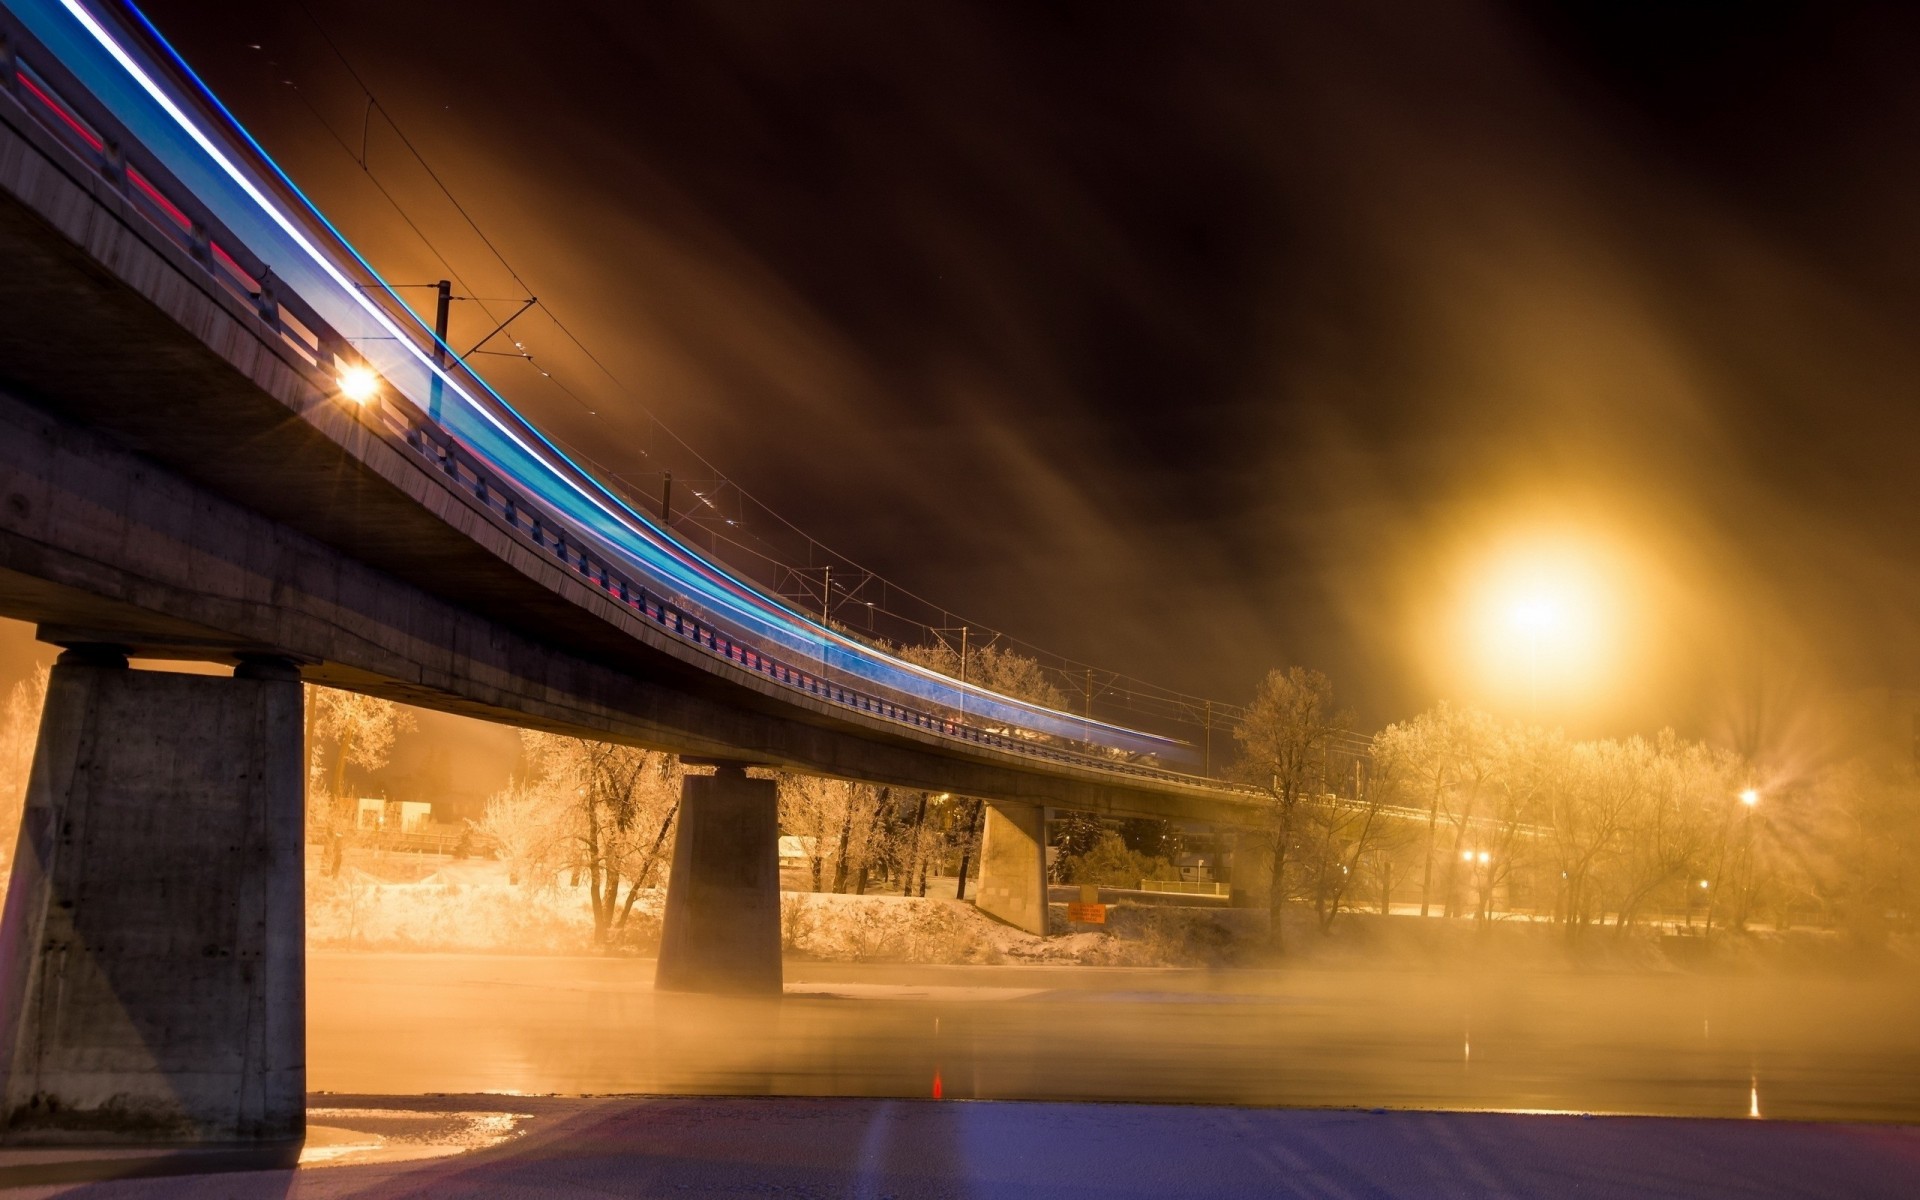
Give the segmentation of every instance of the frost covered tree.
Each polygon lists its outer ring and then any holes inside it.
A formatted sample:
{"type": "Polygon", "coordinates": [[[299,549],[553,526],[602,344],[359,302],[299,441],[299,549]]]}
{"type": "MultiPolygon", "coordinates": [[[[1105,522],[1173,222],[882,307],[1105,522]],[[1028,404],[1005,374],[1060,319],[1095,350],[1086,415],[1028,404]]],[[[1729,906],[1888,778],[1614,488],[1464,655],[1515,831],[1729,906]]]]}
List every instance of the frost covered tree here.
{"type": "Polygon", "coordinates": [[[542,889],[551,884],[569,842],[568,820],[572,807],[566,794],[545,781],[515,776],[500,790],[487,799],[483,815],[474,827],[491,841],[508,865],[509,882],[542,889]]]}
{"type": "Polygon", "coordinates": [[[48,666],[37,665],[27,677],[16,682],[9,691],[4,711],[0,713],[0,864],[10,865],[25,799],[39,727],[50,675],[48,666]]]}
{"type": "Polygon", "coordinates": [[[780,828],[799,839],[805,852],[812,892],[846,893],[850,884],[862,889],[867,870],[885,855],[886,825],[882,813],[881,790],[870,785],[785,772],[779,778],[780,828]]]}
{"type": "Polygon", "coordinates": [[[605,944],[616,931],[626,926],[641,889],[652,885],[666,864],[668,841],[677,813],[684,770],[676,757],[665,753],[568,736],[522,730],[522,745],[529,783],[561,798],[571,863],[587,883],[597,943],[605,944]]]}
{"type": "Polygon", "coordinates": [[[926,645],[901,648],[897,654],[906,660],[989,690],[1049,708],[1065,709],[1068,705],[1067,697],[1037,659],[993,644],[967,646],[963,661],[959,646],[940,640],[926,645]]]}
{"type": "Polygon", "coordinates": [[[1270,892],[1270,937],[1276,948],[1283,944],[1282,915],[1284,904],[1296,886],[1293,854],[1301,835],[1302,805],[1321,802],[1329,793],[1329,756],[1350,725],[1348,717],[1333,710],[1332,682],[1320,671],[1298,668],[1271,671],[1259,687],[1234,735],[1242,750],[1236,769],[1241,778],[1268,793],[1265,834],[1272,850],[1273,882],[1270,892]]]}
{"type": "Polygon", "coordinates": [[[401,704],[368,695],[309,684],[305,686],[310,783],[314,784],[309,809],[310,820],[328,840],[326,875],[336,877],[341,870],[345,841],[358,819],[346,780],[349,766],[372,772],[385,766],[399,737],[418,728],[412,712],[401,704]]]}

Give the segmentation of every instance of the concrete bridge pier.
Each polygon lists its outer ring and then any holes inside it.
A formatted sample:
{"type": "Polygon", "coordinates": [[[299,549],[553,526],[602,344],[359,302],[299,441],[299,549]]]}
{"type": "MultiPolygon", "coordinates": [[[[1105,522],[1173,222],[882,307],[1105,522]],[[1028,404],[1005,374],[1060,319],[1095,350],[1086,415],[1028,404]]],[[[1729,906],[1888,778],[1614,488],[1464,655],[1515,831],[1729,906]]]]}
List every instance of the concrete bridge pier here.
{"type": "Polygon", "coordinates": [[[714,775],[684,777],[656,976],[656,988],[668,991],[777,994],[782,990],[777,785],[773,780],[748,778],[740,764],[718,763],[714,775]]]}
{"type": "Polygon", "coordinates": [[[249,661],[228,678],[132,670],[118,647],[87,645],[66,649],[51,673],[0,935],[0,1139],[13,1143],[84,1138],[119,1143],[246,1147],[268,1162],[295,1157],[304,1133],[305,1076],[302,690],[294,664],[273,658],[249,661]]]}
{"type": "Polygon", "coordinates": [[[981,911],[1027,932],[1043,936],[1049,931],[1045,847],[1045,807],[1008,801],[988,800],[982,837],[981,866],[975,904],[981,911]]]}

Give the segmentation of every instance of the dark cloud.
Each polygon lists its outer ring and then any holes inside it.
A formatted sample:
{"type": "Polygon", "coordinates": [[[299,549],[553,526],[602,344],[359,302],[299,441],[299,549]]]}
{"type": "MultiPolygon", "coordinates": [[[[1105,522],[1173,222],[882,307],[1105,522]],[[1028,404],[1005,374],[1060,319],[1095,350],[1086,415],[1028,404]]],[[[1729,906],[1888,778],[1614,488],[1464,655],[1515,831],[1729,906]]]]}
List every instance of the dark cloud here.
{"type": "MultiPolygon", "coordinates": [[[[313,0],[313,11],[525,278],[660,418],[784,514],[919,591],[1042,645],[1183,687],[1236,697],[1274,663],[1324,665],[1376,720],[1459,686],[1422,649],[1458,558],[1516,514],[1597,523],[1637,547],[1645,618],[1629,656],[1643,683],[1606,721],[1711,723],[1734,701],[1738,665],[1787,660],[1850,680],[1908,683],[1920,658],[1913,504],[1916,240],[1912,218],[1916,24],[1899,10],[1831,6],[1409,5],[389,5],[313,0]]],[[[300,9],[167,0],[152,14],[393,278],[434,279],[441,269],[300,101],[303,96],[358,152],[365,106],[300,9]]],[[[519,329],[583,404],[494,359],[543,421],[614,466],[644,474],[673,455],[650,421],[536,316],[519,329]]],[[[375,120],[366,139],[373,170],[479,293],[515,295],[511,280],[375,120]]],[[[457,335],[486,321],[463,308],[457,335]]]]}

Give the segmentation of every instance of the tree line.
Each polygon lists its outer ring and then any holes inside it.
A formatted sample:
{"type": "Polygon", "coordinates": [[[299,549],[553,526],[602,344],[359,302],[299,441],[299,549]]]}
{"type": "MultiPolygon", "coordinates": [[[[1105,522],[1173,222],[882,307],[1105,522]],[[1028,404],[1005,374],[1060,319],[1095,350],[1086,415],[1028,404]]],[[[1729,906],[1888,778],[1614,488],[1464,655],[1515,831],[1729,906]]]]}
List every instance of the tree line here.
{"type": "MultiPolygon", "coordinates": [[[[1911,922],[1920,891],[1920,786],[1912,762],[1880,754],[1833,755],[1784,779],[1726,750],[1672,733],[1594,740],[1448,703],[1366,735],[1337,706],[1326,676],[1294,667],[1265,677],[1236,732],[1235,776],[1265,798],[1255,843],[1271,863],[1270,912],[1300,906],[1325,930],[1344,912],[1368,910],[1480,921],[1521,918],[1554,923],[1572,937],[1669,921],[1702,934],[1813,923],[1875,938],[1892,922],[1911,922]]],[[[488,802],[474,832],[506,862],[510,880],[526,887],[584,886],[603,941],[627,923],[639,892],[666,879],[682,769],[671,755],[532,731],[522,733],[522,767],[488,802]]],[[[805,882],[815,891],[925,893],[930,875],[977,876],[982,800],[786,774],[779,785],[781,830],[797,840],[805,882]]],[[[405,707],[356,693],[309,687],[309,835],[333,875],[360,820],[348,770],[378,771],[413,724],[405,707]]],[[[1054,880],[1132,886],[1142,879],[1173,878],[1189,832],[1167,822],[1102,820],[1089,814],[1060,813],[1052,826],[1054,880]]],[[[0,816],[17,822],[47,680],[44,668],[9,690],[0,726],[0,816]]],[[[966,674],[983,685],[1057,707],[1063,699],[1034,662],[992,647],[969,647],[966,674]]],[[[916,661],[957,675],[962,667],[952,646],[923,650],[916,661]]],[[[1249,864],[1243,845],[1235,871],[1264,873],[1265,863],[1249,864]]]]}
{"type": "Polygon", "coordinates": [[[1810,922],[1877,938],[1891,921],[1910,921],[1920,880],[1920,787],[1911,764],[1856,754],[1783,780],[1761,778],[1758,766],[1724,749],[1674,734],[1580,740],[1554,729],[1445,703],[1365,738],[1334,705],[1331,683],[1319,672],[1296,668],[1267,675],[1238,731],[1237,777],[1265,793],[1264,851],[1272,857],[1274,926],[1286,904],[1310,905],[1324,930],[1344,910],[1418,904],[1418,913],[1483,921],[1506,916],[1551,921],[1575,938],[1590,930],[1670,921],[1703,933],[1810,922]]]}

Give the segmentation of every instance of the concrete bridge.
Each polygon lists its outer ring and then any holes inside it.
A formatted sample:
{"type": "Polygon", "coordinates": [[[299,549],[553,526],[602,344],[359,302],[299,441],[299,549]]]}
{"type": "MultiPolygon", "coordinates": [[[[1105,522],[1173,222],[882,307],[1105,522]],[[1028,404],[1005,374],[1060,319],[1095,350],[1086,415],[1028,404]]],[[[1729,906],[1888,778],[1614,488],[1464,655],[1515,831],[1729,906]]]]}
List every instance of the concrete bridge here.
{"type": "Polygon", "coordinates": [[[673,751],[714,769],[685,784],[657,981],[668,989],[780,989],[774,785],[742,769],[769,766],[988,798],[980,908],[1033,932],[1045,932],[1044,813],[1047,806],[1244,825],[1259,809],[1247,792],[1146,759],[1166,740],[962,687],[810,624],[647,524],[567,463],[542,459],[540,439],[465,369],[445,365],[392,314],[354,309],[344,291],[378,283],[195,83],[156,35],[87,0],[0,0],[0,608],[64,649],[52,675],[0,941],[0,1121],[9,1140],[86,1130],[110,1137],[297,1147],[304,1120],[302,680],[465,714],[673,751]],[[129,669],[130,657],[231,663],[231,679],[129,669]],[[386,385],[368,402],[343,394],[342,371],[373,369],[386,385]]]}

